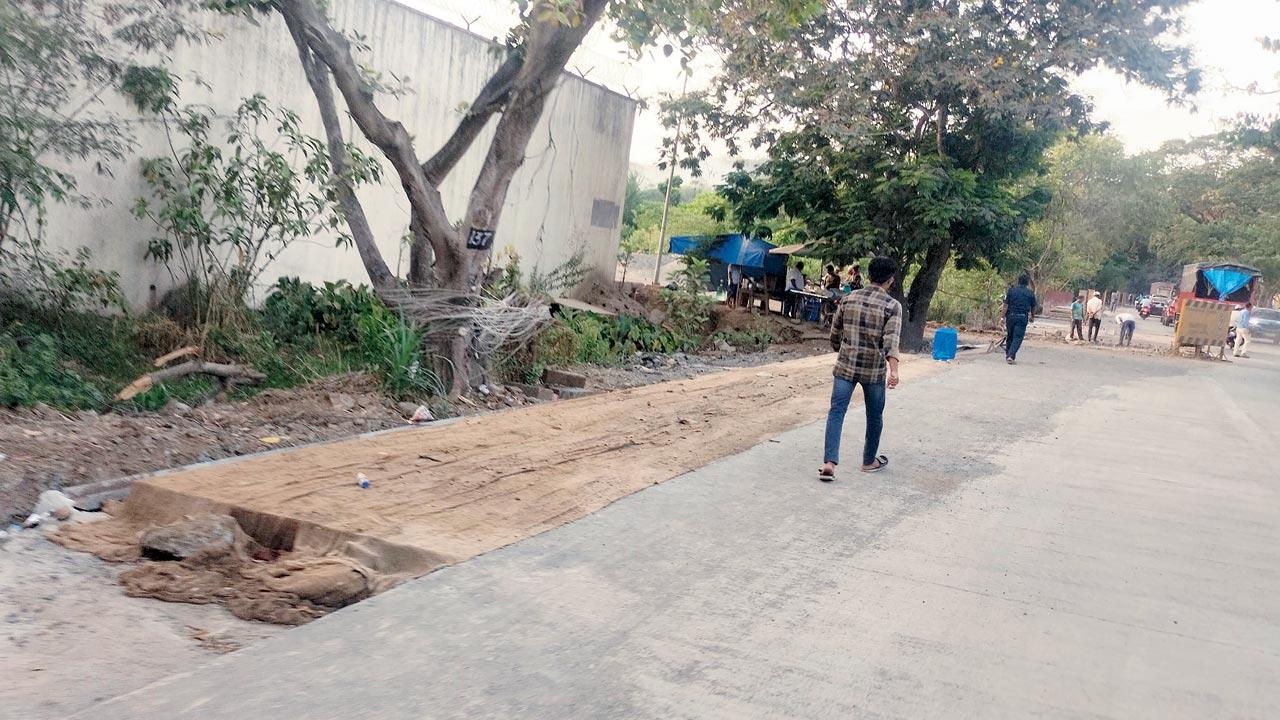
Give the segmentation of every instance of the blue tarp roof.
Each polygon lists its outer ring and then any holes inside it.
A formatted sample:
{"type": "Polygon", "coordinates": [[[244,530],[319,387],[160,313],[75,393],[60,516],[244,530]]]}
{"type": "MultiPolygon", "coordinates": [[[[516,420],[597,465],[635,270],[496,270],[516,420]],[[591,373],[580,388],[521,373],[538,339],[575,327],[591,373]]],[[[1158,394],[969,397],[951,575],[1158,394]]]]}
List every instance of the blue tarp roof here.
{"type": "Polygon", "coordinates": [[[707,243],[711,244],[706,257],[725,264],[737,265],[747,269],[762,270],[772,275],[781,275],[785,273],[786,256],[768,254],[776,245],[757,238],[750,238],[741,234],[726,234],[711,238],[707,236],[677,236],[670,238],[669,251],[675,254],[688,254],[707,243]]]}
{"type": "Polygon", "coordinates": [[[1244,286],[1250,281],[1255,274],[1225,267],[1206,268],[1201,271],[1206,279],[1218,294],[1219,298],[1224,298],[1244,286]]]}

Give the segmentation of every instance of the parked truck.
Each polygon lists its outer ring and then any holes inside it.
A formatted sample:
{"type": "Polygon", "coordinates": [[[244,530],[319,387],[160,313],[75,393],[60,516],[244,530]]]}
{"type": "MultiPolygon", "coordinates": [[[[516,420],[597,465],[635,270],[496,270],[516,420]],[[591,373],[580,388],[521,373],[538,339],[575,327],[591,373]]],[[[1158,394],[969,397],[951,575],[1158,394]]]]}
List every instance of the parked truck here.
{"type": "Polygon", "coordinates": [[[1238,310],[1253,299],[1262,275],[1258,269],[1237,263],[1201,262],[1186,265],[1183,270],[1182,280],[1176,295],[1163,316],[1164,325],[1172,325],[1176,323],[1183,305],[1189,300],[1211,300],[1230,306],[1232,310],[1238,310]]]}

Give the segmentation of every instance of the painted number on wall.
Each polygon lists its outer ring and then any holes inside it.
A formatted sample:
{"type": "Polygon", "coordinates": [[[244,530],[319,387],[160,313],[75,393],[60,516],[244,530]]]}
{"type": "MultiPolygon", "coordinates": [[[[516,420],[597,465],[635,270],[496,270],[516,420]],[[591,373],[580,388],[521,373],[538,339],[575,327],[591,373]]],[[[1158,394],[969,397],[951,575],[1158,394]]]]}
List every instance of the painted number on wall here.
{"type": "Polygon", "coordinates": [[[467,248],[475,250],[485,250],[491,248],[495,235],[495,231],[475,228],[470,228],[467,240],[467,248]]]}

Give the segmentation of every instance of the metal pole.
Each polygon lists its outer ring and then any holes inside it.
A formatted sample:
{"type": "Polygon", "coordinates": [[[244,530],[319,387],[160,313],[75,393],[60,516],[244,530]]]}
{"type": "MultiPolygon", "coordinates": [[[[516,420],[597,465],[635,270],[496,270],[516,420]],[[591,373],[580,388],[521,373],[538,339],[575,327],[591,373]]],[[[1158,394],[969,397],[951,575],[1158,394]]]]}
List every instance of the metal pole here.
{"type": "MultiPolygon", "coordinates": [[[[672,155],[670,163],[668,182],[666,189],[660,227],[660,233],[657,254],[657,261],[655,269],[654,284],[660,284],[663,250],[668,224],[669,211],[671,194],[680,146],[683,119],[683,115],[678,115],[674,142],[672,148],[672,155]]],[[[681,99],[683,100],[686,95],[688,75],[684,77],[681,99]]]]}

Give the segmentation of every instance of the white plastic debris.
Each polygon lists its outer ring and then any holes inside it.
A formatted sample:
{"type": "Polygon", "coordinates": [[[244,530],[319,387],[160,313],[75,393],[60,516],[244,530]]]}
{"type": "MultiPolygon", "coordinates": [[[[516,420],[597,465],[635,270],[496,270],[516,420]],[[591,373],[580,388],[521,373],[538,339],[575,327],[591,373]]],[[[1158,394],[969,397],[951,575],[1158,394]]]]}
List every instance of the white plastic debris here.
{"type": "Polygon", "coordinates": [[[33,510],[33,514],[44,516],[54,515],[56,511],[63,509],[69,511],[74,509],[74,501],[61,492],[54,490],[46,490],[40,494],[36,505],[33,510]]]}
{"type": "Polygon", "coordinates": [[[371,483],[367,476],[363,473],[358,473],[357,478],[357,482],[358,486],[362,489],[369,489],[371,483]]]}
{"type": "Polygon", "coordinates": [[[431,422],[436,419],[430,409],[423,405],[419,405],[413,413],[409,421],[414,424],[431,422]]]}
{"type": "Polygon", "coordinates": [[[38,526],[41,522],[41,515],[32,512],[23,523],[23,528],[33,528],[38,526]]]}

